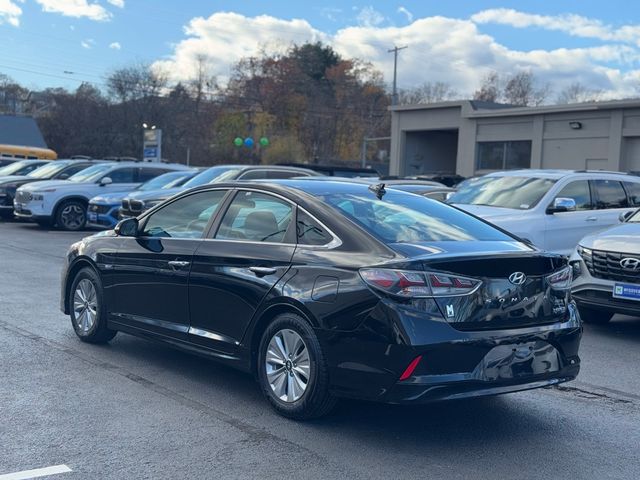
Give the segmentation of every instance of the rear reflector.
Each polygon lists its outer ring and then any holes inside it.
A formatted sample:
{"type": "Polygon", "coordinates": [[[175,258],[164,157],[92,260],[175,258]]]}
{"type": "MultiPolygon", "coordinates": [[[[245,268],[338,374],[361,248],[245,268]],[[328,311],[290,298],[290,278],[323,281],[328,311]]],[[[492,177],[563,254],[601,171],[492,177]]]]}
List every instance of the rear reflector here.
{"type": "Polygon", "coordinates": [[[398,380],[402,381],[406,380],[411,377],[414,371],[420,362],[422,358],[422,355],[420,355],[414,359],[407,367],[398,380]]]}

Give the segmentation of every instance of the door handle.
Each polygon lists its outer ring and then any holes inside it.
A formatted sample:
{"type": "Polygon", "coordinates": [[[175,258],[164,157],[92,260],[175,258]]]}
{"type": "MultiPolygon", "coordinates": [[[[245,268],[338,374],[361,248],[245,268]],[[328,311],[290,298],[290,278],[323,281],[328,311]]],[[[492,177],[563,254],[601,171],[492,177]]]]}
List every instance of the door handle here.
{"type": "Polygon", "coordinates": [[[168,264],[170,267],[175,268],[183,268],[191,264],[190,263],[189,261],[169,261],[168,264]]]}
{"type": "Polygon", "coordinates": [[[252,272],[257,276],[261,277],[262,276],[270,275],[276,273],[276,268],[270,267],[265,267],[253,266],[248,269],[252,272]]]}
{"type": "Polygon", "coordinates": [[[590,222],[593,222],[597,221],[597,217],[593,216],[592,217],[588,217],[587,216],[586,221],[590,222]]]}

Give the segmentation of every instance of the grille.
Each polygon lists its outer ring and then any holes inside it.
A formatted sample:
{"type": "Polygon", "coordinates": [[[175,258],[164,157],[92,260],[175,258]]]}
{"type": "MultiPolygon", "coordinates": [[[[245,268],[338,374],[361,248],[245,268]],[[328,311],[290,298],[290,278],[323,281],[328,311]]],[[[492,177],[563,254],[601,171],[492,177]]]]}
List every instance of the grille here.
{"type": "Polygon", "coordinates": [[[623,268],[619,262],[624,258],[635,258],[640,260],[640,256],[614,252],[601,251],[597,250],[592,250],[590,254],[583,250],[582,256],[589,272],[593,277],[608,280],[635,283],[640,283],[640,270],[632,270],[623,268]]]}
{"type": "Polygon", "coordinates": [[[18,190],[16,194],[16,200],[23,203],[31,201],[33,197],[31,192],[27,192],[18,190]]]}
{"type": "Polygon", "coordinates": [[[141,212],[143,209],[143,202],[135,200],[130,200],[129,203],[129,209],[133,212],[141,212]]]}

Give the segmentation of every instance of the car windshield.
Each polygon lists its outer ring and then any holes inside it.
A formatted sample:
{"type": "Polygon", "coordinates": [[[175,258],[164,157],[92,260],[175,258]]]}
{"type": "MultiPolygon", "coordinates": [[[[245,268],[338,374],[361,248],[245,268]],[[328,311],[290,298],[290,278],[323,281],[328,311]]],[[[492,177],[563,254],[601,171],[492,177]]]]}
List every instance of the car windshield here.
{"type": "Polygon", "coordinates": [[[223,181],[234,177],[241,169],[237,167],[223,166],[218,167],[213,167],[202,172],[194,177],[183,185],[185,189],[210,183],[223,181]]]}
{"type": "Polygon", "coordinates": [[[546,178],[506,176],[495,177],[488,176],[470,180],[459,188],[446,202],[453,204],[480,205],[525,210],[532,208],[538,203],[557,180],[546,178]]]}
{"type": "Polygon", "coordinates": [[[436,201],[415,195],[389,189],[381,200],[372,193],[331,193],[316,195],[354,222],[381,239],[386,243],[412,243],[450,241],[513,241],[514,239],[485,223],[465,213],[436,201]]]}
{"type": "Polygon", "coordinates": [[[20,172],[24,168],[28,166],[31,163],[27,161],[18,161],[5,166],[0,169],[0,176],[6,176],[13,175],[20,172]]]}
{"type": "Polygon", "coordinates": [[[138,191],[145,191],[156,190],[165,188],[169,185],[174,184],[176,180],[182,179],[189,172],[169,172],[154,178],[144,183],[137,188],[138,191]]]}
{"type": "Polygon", "coordinates": [[[27,175],[28,177],[42,179],[50,178],[68,166],[68,163],[64,162],[52,162],[34,170],[27,175]]]}
{"type": "Polygon", "coordinates": [[[68,180],[75,182],[84,183],[94,182],[103,177],[113,166],[108,164],[99,164],[85,169],[71,176],[68,180]]]}

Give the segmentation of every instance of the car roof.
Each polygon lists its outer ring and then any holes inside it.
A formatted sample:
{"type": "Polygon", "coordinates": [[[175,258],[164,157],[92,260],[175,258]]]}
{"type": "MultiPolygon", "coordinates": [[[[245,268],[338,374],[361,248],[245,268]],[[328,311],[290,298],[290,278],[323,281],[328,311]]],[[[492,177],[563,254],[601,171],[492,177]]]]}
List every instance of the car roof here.
{"type": "Polygon", "coordinates": [[[620,172],[600,170],[581,170],[559,169],[520,169],[518,170],[511,170],[488,173],[485,177],[526,177],[545,178],[558,180],[569,176],[582,174],[593,175],[602,175],[603,177],[612,176],[619,176],[634,177],[635,175],[624,172],[620,172]]]}

